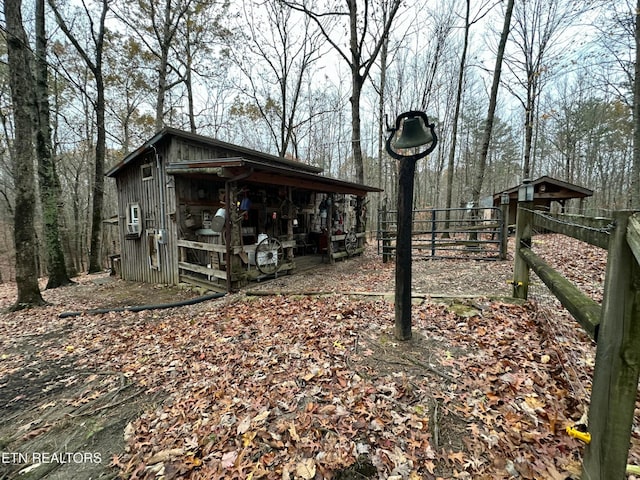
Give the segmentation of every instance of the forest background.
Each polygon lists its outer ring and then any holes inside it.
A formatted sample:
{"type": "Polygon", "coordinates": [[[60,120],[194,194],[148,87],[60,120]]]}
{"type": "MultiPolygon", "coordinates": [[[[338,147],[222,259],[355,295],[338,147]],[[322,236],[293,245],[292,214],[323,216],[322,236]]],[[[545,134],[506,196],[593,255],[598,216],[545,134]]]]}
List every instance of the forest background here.
{"type": "Polygon", "coordinates": [[[117,230],[103,221],[116,214],[115,185],[103,172],[166,125],[323,167],[325,174],[384,188],[385,192],[370,201],[368,228],[375,229],[375,212],[383,196],[395,202],[397,164],[385,152],[386,125],[404,110],[423,109],[435,123],[439,141],[436,150],[416,168],[415,207],[455,207],[519,184],[522,179],[548,175],[595,190],[582,212],[604,217],[612,210],[639,206],[639,153],[633,154],[638,114],[634,110],[639,5],[631,1],[517,0],[419,0],[411,3],[398,0],[293,1],[135,0],[18,0],[5,3],[0,46],[0,211],[0,273],[4,281],[16,278],[14,232],[18,220],[31,218],[24,206],[32,203],[35,244],[22,263],[36,260],[38,274],[48,274],[55,263],[50,248],[59,248],[67,275],[104,268],[108,254],[114,253],[117,230]],[[30,132],[22,132],[18,111],[29,111],[30,132]],[[11,59],[11,52],[22,52],[22,60],[11,59]],[[31,88],[16,96],[17,85],[31,88]],[[492,114],[492,91],[497,91],[492,114]]]}

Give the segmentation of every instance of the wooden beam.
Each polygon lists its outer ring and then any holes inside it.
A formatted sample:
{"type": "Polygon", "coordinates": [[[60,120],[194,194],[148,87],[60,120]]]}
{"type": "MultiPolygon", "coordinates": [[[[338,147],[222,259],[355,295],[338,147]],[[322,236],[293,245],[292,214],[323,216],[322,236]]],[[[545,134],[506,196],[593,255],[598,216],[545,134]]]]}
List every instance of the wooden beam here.
{"type": "Polygon", "coordinates": [[[640,367],[640,268],[627,241],[630,212],[617,212],[614,218],[616,224],[609,247],[601,325],[599,334],[588,422],[591,441],[585,451],[582,478],[593,480],[616,480],[625,478],[625,473],[637,394],[640,367]]]}
{"type": "Polygon", "coordinates": [[[544,229],[555,233],[559,233],[579,240],[592,245],[607,249],[609,243],[610,235],[604,231],[605,227],[610,223],[610,219],[598,219],[574,215],[570,216],[566,215],[550,215],[545,213],[543,214],[534,214],[533,222],[535,228],[544,229]]]}
{"type": "Polygon", "coordinates": [[[327,193],[338,193],[351,194],[361,196],[367,196],[367,190],[359,189],[354,185],[354,187],[335,184],[325,181],[318,181],[310,179],[289,177],[281,174],[256,171],[246,180],[258,183],[287,186],[327,193]]]}
{"type": "Polygon", "coordinates": [[[206,251],[212,252],[225,253],[226,251],[226,246],[221,244],[217,244],[197,242],[185,240],[178,240],[177,244],[179,248],[180,247],[206,251]]]}
{"type": "Polygon", "coordinates": [[[627,241],[636,260],[640,265],[640,213],[634,213],[629,219],[627,229],[627,241]]]}
{"type": "Polygon", "coordinates": [[[214,277],[226,280],[227,276],[225,271],[220,270],[216,270],[202,266],[185,262],[178,262],[178,267],[181,269],[214,277]]]}
{"type": "Polygon", "coordinates": [[[548,265],[529,248],[521,248],[519,254],[550,290],[560,301],[564,307],[568,310],[589,335],[593,339],[597,339],[598,333],[598,326],[600,322],[601,314],[601,306],[581,291],[572,283],[555,270],[548,265]]]}

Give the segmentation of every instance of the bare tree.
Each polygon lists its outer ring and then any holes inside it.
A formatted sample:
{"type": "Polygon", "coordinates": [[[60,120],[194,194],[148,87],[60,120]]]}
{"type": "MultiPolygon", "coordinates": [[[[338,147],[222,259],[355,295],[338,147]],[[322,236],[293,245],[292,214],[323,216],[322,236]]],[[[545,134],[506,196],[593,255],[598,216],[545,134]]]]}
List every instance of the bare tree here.
{"type": "Polygon", "coordinates": [[[482,189],[486,167],[489,148],[493,128],[495,112],[497,103],[497,98],[501,75],[503,59],[507,40],[509,35],[512,15],[514,6],[514,0],[508,0],[505,13],[502,32],[500,37],[494,70],[487,117],[485,122],[480,154],[479,156],[475,179],[472,188],[473,201],[475,205],[479,205],[479,201],[482,189]]]}
{"type": "Polygon", "coordinates": [[[519,90],[509,83],[504,84],[521,104],[524,110],[525,143],[524,147],[522,175],[526,179],[532,175],[533,145],[533,134],[536,121],[539,96],[550,75],[550,66],[563,54],[560,36],[588,6],[589,2],[575,2],[568,0],[560,0],[551,2],[547,0],[533,0],[524,2],[516,2],[513,15],[514,21],[511,38],[514,53],[505,55],[505,65],[509,70],[519,90]]]}
{"type": "Polygon", "coordinates": [[[279,0],[293,8],[303,12],[307,15],[317,24],[325,38],[339,55],[348,64],[351,74],[351,82],[352,90],[350,99],[352,116],[351,121],[352,130],[351,135],[356,181],[363,183],[365,178],[361,138],[361,122],[360,109],[362,90],[387,36],[400,7],[402,0],[392,0],[389,6],[384,23],[375,17],[377,10],[374,6],[374,0],[365,0],[361,2],[363,10],[359,10],[357,0],[345,0],[345,8],[329,9],[322,11],[318,11],[309,7],[306,2],[302,3],[284,0],[279,0]],[[327,26],[340,19],[346,19],[349,36],[349,46],[346,50],[332,34],[334,32],[327,26]],[[371,28],[377,23],[380,28],[375,31],[371,28]]]}
{"type": "Polygon", "coordinates": [[[60,235],[59,222],[59,206],[61,202],[61,192],[54,159],[52,153],[50,119],[48,72],[45,21],[45,0],[36,0],[36,74],[35,91],[37,100],[35,113],[37,121],[36,138],[36,150],[38,161],[38,169],[44,226],[45,247],[47,256],[48,282],[46,288],[55,288],[73,283],[68,276],[60,235]]]}
{"type": "Polygon", "coordinates": [[[109,0],[100,0],[101,9],[97,22],[94,21],[94,14],[89,8],[85,0],[81,2],[90,26],[89,36],[91,40],[86,47],[81,44],[78,35],[72,31],[67,22],[63,17],[55,0],[47,0],[55,15],[58,24],[83,60],[93,75],[96,89],[96,99],[90,98],[95,111],[96,131],[94,185],[93,190],[91,235],[88,272],[93,273],[102,271],[101,254],[102,216],[104,200],[104,170],[106,151],[105,103],[105,88],[103,72],[103,53],[106,33],[105,22],[109,6],[109,0]]]}
{"type": "Polygon", "coordinates": [[[640,0],[637,0],[635,15],[635,63],[633,89],[633,108],[634,130],[633,135],[634,141],[633,154],[631,190],[631,208],[640,208],[640,0]]]}
{"type": "Polygon", "coordinates": [[[44,304],[38,285],[36,262],[37,255],[36,234],[34,226],[35,204],[35,196],[33,150],[34,119],[33,114],[36,109],[33,85],[34,79],[31,68],[32,57],[23,25],[21,10],[22,4],[21,0],[14,0],[5,4],[6,35],[15,131],[13,162],[13,171],[15,187],[14,228],[14,241],[16,253],[16,280],[18,291],[18,296],[13,308],[15,310],[44,304]]]}
{"type": "Polygon", "coordinates": [[[157,60],[157,84],[155,118],[155,127],[157,131],[165,125],[166,104],[168,93],[177,85],[183,83],[184,79],[177,66],[172,63],[175,59],[171,56],[173,44],[178,41],[178,36],[180,25],[196,0],[166,0],[162,3],[156,0],[138,0],[134,2],[121,2],[119,8],[114,11],[119,19],[138,35],[139,39],[157,60]]]}
{"type": "MultiPolygon", "coordinates": [[[[486,16],[489,10],[486,3],[481,4],[479,12],[474,19],[471,19],[471,0],[466,0],[464,23],[464,37],[458,73],[456,97],[454,110],[450,150],[448,160],[448,169],[446,192],[446,209],[452,208],[453,184],[457,141],[459,118],[461,113],[465,74],[469,41],[469,35],[471,26],[479,21],[486,16]]],[[[450,217],[450,212],[448,209],[445,215],[447,221],[444,229],[448,229],[448,221],[450,217]]]]}
{"type": "Polygon", "coordinates": [[[244,75],[240,88],[243,93],[249,97],[258,115],[265,123],[280,156],[284,156],[290,148],[296,146],[294,139],[296,128],[310,119],[301,117],[300,105],[304,92],[305,78],[314,62],[318,59],[321,43],[319,34],[310,25],[311,20],[290,8],[277,0],[267,0],[258,10],[251,4],[243,3],[243,21],[233,40],[238,46],[230,49],[237,65],[244,75]]]}

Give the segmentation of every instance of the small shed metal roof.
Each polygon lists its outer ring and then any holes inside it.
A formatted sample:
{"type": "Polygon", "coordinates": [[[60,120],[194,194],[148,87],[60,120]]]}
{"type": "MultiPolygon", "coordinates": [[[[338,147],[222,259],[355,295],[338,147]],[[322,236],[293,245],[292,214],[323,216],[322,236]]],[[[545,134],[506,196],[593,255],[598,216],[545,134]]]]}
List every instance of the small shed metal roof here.
{"type": "Polygon", "coordinates": [[[109,177],[114,177],[117,173],[140,155],[146,153],[148,150],[167,137],[174,136],[197,142],[209,146],[236,152],[241,156],[261,158],[264,162],[279,165],[284,165],[315,173],[321,173],[323,169],[292,160],[287,159],[255,150],[241,146],[225,142],[209,137],[193,133],[170,127],[166,127],[159,131],[150,139],[141,146],[127,155],[124,159],[112,167],[105,175],[109,177]]]}
{"type": "MultiPolygon", "coordinates": [[[[535,198],[546,198],[551,201],[556,200],[566,200],[574,198],[581,198],[588,197],[593,195],[593,191],[587,188],[583,187],[567,182],[559,180],[549,176],[541,176],[531,182],[535,190],[535,198]]],[[[520,185],[504,190],[493,195],[494,204],[499,201],[502,194],[509,194],[511,198],[517,198],[518,190],[520,185]]]]}
{"type": "Polygon", "coordinates": [[[368,192],[382,192],[379,188],[320,175],[322,169],[299,162],[268,154],[208,137],[172,128],[166,127],[136,150],[132,152],[107,172],[105,176],[114,177],[128,165],[141,155],[146,153],[159,142],[171,136],[179,137],[238,154],[238,156],[189,161],[184,159],[172,162],[169,158],[166,168],[167,174],[180,175],[207,175],[216,174],[222,177],[234,176],[244,172],[243,181],[291,186],[323,192],[355,194],[363,196],[368,192]]]}

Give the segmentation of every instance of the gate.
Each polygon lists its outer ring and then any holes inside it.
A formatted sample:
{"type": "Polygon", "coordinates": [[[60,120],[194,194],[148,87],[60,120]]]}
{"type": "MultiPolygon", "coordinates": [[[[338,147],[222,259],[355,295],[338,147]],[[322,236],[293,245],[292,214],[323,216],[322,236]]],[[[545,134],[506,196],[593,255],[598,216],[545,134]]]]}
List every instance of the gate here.
{"type": "MultiPolygon", "coordinates": [[[[497,207],[474,207],[467,208],[433,209],[413,210],[412,215],[412,256],[415,258],[497,260],[506,258],[506,232],[503,212],[497,207]]],[[[397,232],[397,211],[381,208],[378,213],[377,252],[382,255],[385,263],[395,254],[395,240],[397,232]]]]}

